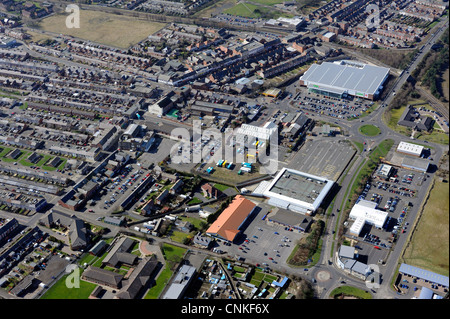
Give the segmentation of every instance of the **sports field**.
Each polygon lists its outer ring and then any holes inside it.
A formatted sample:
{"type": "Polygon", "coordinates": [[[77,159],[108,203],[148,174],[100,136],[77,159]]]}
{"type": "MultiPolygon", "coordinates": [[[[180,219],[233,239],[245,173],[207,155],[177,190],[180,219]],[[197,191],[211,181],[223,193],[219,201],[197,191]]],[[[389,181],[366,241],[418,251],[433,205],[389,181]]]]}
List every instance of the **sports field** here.
{"type": "Polygon", "coordinates": [[[410,242],[404,252],[403,257],[403,262],[421,268],[426,269],[449,277],[449,184],[436,179],[432,190],[425,206],[421,217],[413,234],[410,242]]]}
{"type": "Polygon", "coordinates": [[[126,48],[143,40],[150,35],[164,27],[165,23],[160,23],[140,20],[130,17],[96,11],[84,10],[80,10],[80,28],[66,28],[66,19],[69,14],[57,14],[44,19],[40,22],[39,27],[42,31],[53,32],[59,34],[63,34],[103,44],[121,48],[126,48]]]}

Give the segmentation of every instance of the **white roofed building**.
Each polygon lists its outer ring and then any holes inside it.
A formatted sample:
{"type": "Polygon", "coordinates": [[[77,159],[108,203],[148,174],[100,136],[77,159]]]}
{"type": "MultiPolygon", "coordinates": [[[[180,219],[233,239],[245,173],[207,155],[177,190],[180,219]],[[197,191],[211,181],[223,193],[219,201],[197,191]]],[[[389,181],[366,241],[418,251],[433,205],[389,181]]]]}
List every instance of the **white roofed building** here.
{"type": "Polygon", "coordinates": [[[235,134],[235,139],[236,143],[243,145],[251,145],[257,141],[261,144],[269,142],[272,139],[278,134],[278,128],[276,124],[272,122],[268,122],[262,127],[246,124],[242,124],[240,128],[238,128],[235,134]]]}
{"type": "Polygon", "coordinates": [[[359,236],[364,225],[367,223],[374,226],[378,228],[382,228],[387,218],[388,213],[381,210],[377,209],[377,203],[370,201],[365,200],[361,200],[356,204],[354,205],[350,213],[349,218],[354,221],[349,231],[351,235],[359,236]]]}
{"type": "Polygon", "coordinates": [[[420,145],[404,142],[400,142],[397,148],[397,152],[403,153],[414,156],[420,157],[422,154],[424,147],[420,145]]]}
{"type": "Polygon", "coordinates": [[[338,61],[334,62],[324,62],[321,64],[313,64],[300,78],[300,85],[307,86],[309,91],[327,96],[340,98],[348,95],[373,100],[377,99],[383,88],[384,83],[388,77],[390,69],[351,61],[338,61]]]}

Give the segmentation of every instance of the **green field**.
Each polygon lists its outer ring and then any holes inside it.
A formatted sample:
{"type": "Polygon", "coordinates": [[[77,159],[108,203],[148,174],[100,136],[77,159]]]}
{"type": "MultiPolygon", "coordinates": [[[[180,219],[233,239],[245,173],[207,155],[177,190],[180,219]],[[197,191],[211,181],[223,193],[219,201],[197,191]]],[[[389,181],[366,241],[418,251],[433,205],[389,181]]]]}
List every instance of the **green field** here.
{"type": "Polygon", "coordinates": [[[227,13],[233,15],[244,17],[254,18],[258,18],[258,15],[254,13],[255,9],[259,8],[258,7],[257,5],[241,3],[240,3],[235,6],[231,8],[224,11],[224,13],[227,13]]]}
{"type": "Polygon", "coordinates": [[[364,125],[359,128],[359,132],[364,135],[369,136],[375,136],[381,133],[381,130],[376,126],[367,124],[365,125],[364,125]]]}
{"type": "Polygon", "coordinates": [[[55,157],[50,155],[45,155],[35,164],[28,161],[27,158],[33,151],[29,151],[21,150],[22,152],[20,156],[16,159],[11,158],[6,156],[9,152],[15,149],[15,148],[0,146],[1,151],[0,154],[0,158],[2,161],[11,163],[15,162],[19,163],[24,166],[28,167],[33,166],[39,167],[47,171],[54,171],[58,169],[63,169],[68,159],[62,158],[61,164],[57,167],[43,165],[55,157]]]}
{"type": "Polygon", "coordinates": [[[355,287],[347,286],[342,286],[335,289],[330,293],[330,297],[332,298],[339,299],[340,296],[343,295],[348,297],[352,297],[360,299],[372,299],[372,298],[371,294],[365,291],[355,287]]]}
{"type": "Polygon", "coordinates": [[[175,246],[168,244],[163,244],[162,249],[163,254],[166,261],[165,267],[159,274],[153,286],[149,290],[144,299],[157,299],[169,282],[173,274],[173,270],[175,265],[181,261],[186,251],[186,249],[175,246]]]}
{"type": "Polygon", "coordinates": [[[68,15],[64,14],[56,14],[44,19],[40,22],[39,27],[42,31],[47,31],[59,34],[63,34],[121,48],[127,48],[145,39],[150,35],[164,27],[165,23],[160,23],[141,20],[131,17],[106,13],[100,11],[80,10],[80,28],[66,28],[66,19],[68,15]]]}
{"type": "MultiPolygon", "coordinates": [[[[271,9],[263,6],[256,5],[249,3],[242,2],[230,8],[223,11],[225,13],[232,15],[249,18],[267,18],[290,17],[293,16],[275,9],[271,9]]],[[[260,1],[265,1],[261,0],[260,1]]],[[[271,0],[266,0],[269,1],[271,0]]]]}
{"type": "Polygon", "coordinates": [[[264,5],[268,5],[270,6],[276,4],[280,4],[284,2],[284,0],[253,0],[250,2],[259,3],[264,5]]]}
{"type": "Polygon", "coordinates": [[[405,250],[402,257],[404,263],[435,272],[449,277],[449,186],[447,182],[442,182],[438,179],[435,179],[434,184],[419,221],[405,250]]]}
{"type": "Polygon", "coordinates": [[[80,280],[80,288],[68,288],[66,285],[66,279],[70,274],[66,274],[50,288],[48,290],[40,299],[87,299],[97,285],[95,284],[80,280]]]}

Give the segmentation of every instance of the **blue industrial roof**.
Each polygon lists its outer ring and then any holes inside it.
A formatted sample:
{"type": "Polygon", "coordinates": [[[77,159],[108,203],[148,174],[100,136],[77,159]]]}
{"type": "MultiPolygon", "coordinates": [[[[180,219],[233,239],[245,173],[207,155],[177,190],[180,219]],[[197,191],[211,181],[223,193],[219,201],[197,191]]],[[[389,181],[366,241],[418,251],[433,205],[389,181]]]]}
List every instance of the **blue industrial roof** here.
{"type": "Polygon", "coordinates": [[[284,286],[286,283],[288,279],[288,277],[284,277],[282,281],[280,282],[278,282],[274,280],[272,283],[274,285],[280,287],[284,287],[284,286]]]}
{"type": "Polygon", "coordinates": [[[426,270],[413,266],[402,263],[399,269],[399,272],[422,279],[426,280],[433,283],[443,285],[441,286],[449,287],[449,277],[437,274],[433,272],[426,270]]]}

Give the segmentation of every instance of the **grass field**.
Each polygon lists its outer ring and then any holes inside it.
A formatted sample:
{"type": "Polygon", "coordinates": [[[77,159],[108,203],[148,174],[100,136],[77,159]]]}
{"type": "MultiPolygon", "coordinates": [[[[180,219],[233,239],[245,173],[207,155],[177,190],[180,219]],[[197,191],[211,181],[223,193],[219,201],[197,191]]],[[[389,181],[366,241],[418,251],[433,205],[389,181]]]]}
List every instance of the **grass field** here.
{"type": "Polygon", "coordinates": [[[449,277],[449,185],[435,178],[434,185],[421,217],[407,247],[403,254],[403,262],[421,268],[426,269],[449,277]]]}
{"type": "Polygon", "coordinates": [[[254,12],[258,7],[257,5],[240,3],[233,7],[224,11],[224,13],[228,13],[229,14],[243,17],[254,18],[258,18],[259,16],[254,12]]]}
{"type": "Polygon", "coordinates": [[[227,169],[222,167],[217,167],[212,163],[205,165],[204,170],[208,167],[213,166],[215,170],[210,174],[204,173],[200,174],[205,178],[212,181],[219,182],[222,184],[235,185],[242,182],[246,181],[250,179],[257,178],[264,175],[259,173],[259,164],[254,164],[253,172],[249,173],[246,172],[241,175],[237,174],[239,170],[240,164],[239,164],[232,170],[227,169]]]}
{"type": "Polygon", "coordinates": [[[177,263],[181,261],[186,251],[186,249],[175,246],[168,244],[163,244],[162,249],[166,263],[165,268],[161,271],[156,280],[154,285],[150,288],[144,299],[157,299],[163,290],[169,282],[173,274],[172,267],[177,263]]]}
{"type": "Polygon", "coordinates": [[[284,0],[251,0],[251,2],[258,3],[265,5],[269,5],[280,4],[284,2],[284,0]]]}
{"type": "Polygon", "coordinates": [[[361,133],[367,136],[375,136],[381,133],[381,130],[377,127],[373,125],[370,125],[366,124],[368,125],[364,125],[359,128],[360,133],[361,133]]]}
{"type": "Polygon", "coordinates": [[[96,11],[80,10],[80,28],[66,28],[66,14],[57,14],[44,19],[40,22],[39,27],[41,30],[63,34],[104,44],[121,48],[128,48],[129,46],[137,43],[165,26],[165,24],[134,19],[134,18],[96,11]]]}
{"type": "MultiPolygon", "coordinates": [[[[266,7],[253,4],[249,3],[242,2],[228,9],[224,10],[224,13],[226,13],[237,16],[251,18],[269,18],[288,17],[293,16],[283,12],[275,9],[271,9],[266,7]]],[[[258,0],[254,2],[259,2],[258,0]]],[[[259,1],[265,1],[261,0],[259,1]]],[[[269,1],[271,0],[266,0],[269,1]]]]}
{"type": "Polygon", "coordinates": [[[342,286],[335,289],[330,293],[330,297],[337,299],[339,299],[339,296],[342,295],[350,297],[355,297],[359,299],[372,299],[372,298],[371,294],[365,291],[355,287],[347,286],[342,286]]]}
{"type": "Polygon", "coordinates": [[[40,299],[87,299],[91,293],[97,285],[95,284],[80,280],[80,288],[68,288],[66,285],[66,279],[69,275],[65,275],[50,288],[40,299]]]}

